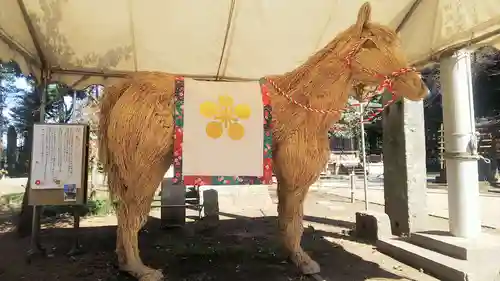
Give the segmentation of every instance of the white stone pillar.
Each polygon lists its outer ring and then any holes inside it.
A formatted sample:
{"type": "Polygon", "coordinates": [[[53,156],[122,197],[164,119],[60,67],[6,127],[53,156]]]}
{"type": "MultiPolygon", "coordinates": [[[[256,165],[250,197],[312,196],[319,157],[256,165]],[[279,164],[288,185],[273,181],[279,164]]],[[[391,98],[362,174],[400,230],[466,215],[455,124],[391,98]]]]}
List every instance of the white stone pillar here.
{"type": "Polygon", "coordinates": [[[465,50],[459,50],[449,57],[442,59],[440,68],[441,82],[443,97],[443,114],[445,149],[445,157],[447,173],[449,214],[449,224],[451,235],[467,238],[477,237],[481,231],[479,203],[479,194],[477,152],[477,141],[475,137],[475,128],[471,66],[471,51],[465,50]]]}

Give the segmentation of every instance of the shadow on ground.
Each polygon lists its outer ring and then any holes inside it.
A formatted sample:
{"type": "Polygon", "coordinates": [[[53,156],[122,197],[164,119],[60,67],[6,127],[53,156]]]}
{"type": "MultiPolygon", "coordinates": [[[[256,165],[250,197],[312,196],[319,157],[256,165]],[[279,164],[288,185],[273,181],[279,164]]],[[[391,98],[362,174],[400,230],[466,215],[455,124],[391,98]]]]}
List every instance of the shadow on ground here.
{"type": "MultiPolygon", "coordinates": [[[[234,219],[223,220],[215,224],[203,221],[188,224],[182,229],[162,230],[158,219],[152,217],[140,235],[141,254],[145,263],[157,268],[162,268],[170,280],[201,281],[217,280],[270,281],[308,280],[297,272],[296,268],[287,261],[276,234],[276,217],[252,218],[234,216],[234,219]]],[[[84,253],[75,257],[65,256],[71,245],[71,229],[49,229],[41,231],[44,245],[54,245],[54,257],[36,259],[30,264],[25,263],[25,257],[30,239],[18,239],[14,233],[6,233],[0,237],[0,272],[0,280],[48,281],[57,280],[102,281],[135,280],[131,277],[118,271],[114,252],[115,244],[115,226],[81,228],[81,237],[84,253]]],[[[341,234],[314,230],[310,228],[305,231],[303,242],[304,247],[322,266],[322,276],[331,281],[394,280],[408,280],[381,269],[377,264],[366,261],[346,251],[340,246],[327,241],[322,237],[331,235],[336,236],[341,234]]],[[[329,222],[347,224],[341,221],[329,222]]],[[[316,220],[313,216],[308,220],[316,220]]]]}

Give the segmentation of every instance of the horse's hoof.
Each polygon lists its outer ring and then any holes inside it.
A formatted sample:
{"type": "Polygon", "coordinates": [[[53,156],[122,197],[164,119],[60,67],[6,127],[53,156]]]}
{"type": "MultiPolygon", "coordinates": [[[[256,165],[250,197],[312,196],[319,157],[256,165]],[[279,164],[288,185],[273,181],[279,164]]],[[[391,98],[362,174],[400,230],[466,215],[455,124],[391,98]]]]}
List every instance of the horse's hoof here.
{"type": "Polygon", "coordinates": [[[320,267],[318,263],[313,260],[307,261],[309,262],[303,261],[302,263],[298,264],[298,266],[300,270],[303,274],[308,275],[316,274],[320,273],[320,267]]]}
{"type": "Polygon", "coordinates": [[[142,277],[138,280],[141,281],[163,281],[164,279],[164,277],[161,270],[151,270],[151,271],[141,276],[142,277]]]}

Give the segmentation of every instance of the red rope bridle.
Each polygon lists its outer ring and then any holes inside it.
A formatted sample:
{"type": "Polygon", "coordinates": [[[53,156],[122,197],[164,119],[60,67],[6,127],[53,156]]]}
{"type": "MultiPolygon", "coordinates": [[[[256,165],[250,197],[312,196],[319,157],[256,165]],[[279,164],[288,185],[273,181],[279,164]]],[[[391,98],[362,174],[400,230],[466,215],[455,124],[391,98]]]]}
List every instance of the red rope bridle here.
{"type": "MultiPolygon", "coordinates": [[[[377,78],[380,82],[380,83],[375,91],[365,97],[362,102],[368,102],[373,98],[380,95],[385,91],[391,92],[391,99],[384,103],[383,108],[378,109],[367,117],[363,122],[368,123],[374,121],[385,109],[396,101],[397,97],[393,88],[394,79],[411,72],[416,72],[416,69],[412,67],[405,67],[395,71],[387,75],[383,75],[363,67],[361,67],[361,70],[377,78]]],[[[341,114],[351,107],[349,106],[339,109],[326,109],[314,108],[304,104],[296,100],[289,94],[284,91],[271,79],[265,78],[269,84],[270,84],[275,88],[276,92],[287,99],[291,103],[307,111],[323,114],[341,114]]],[[[356,59],[356,55],[359,51],[365,42],[373,39],[367,38],[363,38],[356,43],[355,43],[351,49],[344,58],[338,59],[343,62],[345,69],[351,69],[353,61],[359,63],[356,59]]]]}

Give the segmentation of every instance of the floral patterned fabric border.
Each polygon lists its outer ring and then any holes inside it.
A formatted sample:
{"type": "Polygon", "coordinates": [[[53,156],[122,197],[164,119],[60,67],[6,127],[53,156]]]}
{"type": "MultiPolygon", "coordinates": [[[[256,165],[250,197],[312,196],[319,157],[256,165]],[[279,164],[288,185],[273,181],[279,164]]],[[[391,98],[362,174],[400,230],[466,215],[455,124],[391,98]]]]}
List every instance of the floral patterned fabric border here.
{"type": "Polygon", "coordinates": [[[263,177],[243,176],[190,176],[183,176],[182,171],[182,167],[183,155],[182,151],[183,135],[183,122],[184,114],[183,110],[184,102],[184,77],[176,77],[175,82],[175,110],[174,115],[175,125],[173,162],[174,168],[174,173],[173,184],[194,185],[229,185],[262,184],[272,184],[272,110],[267,87],[263,79],[260,83],[261,88],[263,107],[264,105],[264,116],[263,167],[263,177]]]}

